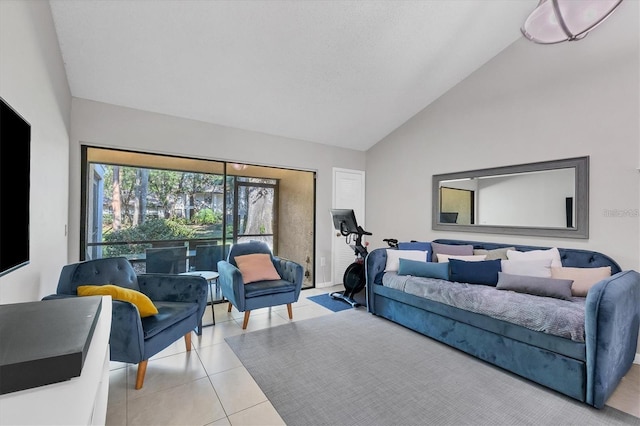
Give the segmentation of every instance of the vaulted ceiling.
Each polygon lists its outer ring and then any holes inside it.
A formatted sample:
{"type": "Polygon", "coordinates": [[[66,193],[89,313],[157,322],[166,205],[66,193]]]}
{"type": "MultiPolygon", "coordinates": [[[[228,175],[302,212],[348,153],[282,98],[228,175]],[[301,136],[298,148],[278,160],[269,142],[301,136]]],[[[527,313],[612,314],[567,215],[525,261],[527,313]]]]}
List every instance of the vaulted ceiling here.
{"type": "Polygon", "coordinates": [[[319,1],[269,0],[263,1],[149,0],[49,0],[72,94],[76,97],[291,138],[361,150],[368,149],[519,38],[521,24],[538,0],[522,0],[319,1]]]}

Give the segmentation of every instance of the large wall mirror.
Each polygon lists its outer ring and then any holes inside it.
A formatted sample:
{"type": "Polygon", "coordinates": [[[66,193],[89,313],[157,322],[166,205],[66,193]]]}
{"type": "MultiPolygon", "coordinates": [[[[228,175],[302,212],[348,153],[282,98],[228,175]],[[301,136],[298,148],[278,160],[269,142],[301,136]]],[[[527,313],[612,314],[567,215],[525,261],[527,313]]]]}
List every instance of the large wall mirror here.
{"type": "Polygon", "coordinates": [[[589,156],[574,158],[435,175],[432,182],[432,229],[454,231],[576,238],[588,238],[589,227],[588,220],[589,156]]]}

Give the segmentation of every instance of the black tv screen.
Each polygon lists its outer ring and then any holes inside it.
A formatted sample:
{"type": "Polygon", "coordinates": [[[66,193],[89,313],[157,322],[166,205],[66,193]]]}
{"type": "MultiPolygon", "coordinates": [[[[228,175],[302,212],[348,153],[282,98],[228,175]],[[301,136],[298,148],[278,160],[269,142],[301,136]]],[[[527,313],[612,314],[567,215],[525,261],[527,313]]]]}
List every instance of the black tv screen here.
{"type": "Polygon", "coordinates": [[[31,126],[26,120],[0,97],[0,276],[29,263],[29,228],[30,176],[30,144],[31,126]]]}

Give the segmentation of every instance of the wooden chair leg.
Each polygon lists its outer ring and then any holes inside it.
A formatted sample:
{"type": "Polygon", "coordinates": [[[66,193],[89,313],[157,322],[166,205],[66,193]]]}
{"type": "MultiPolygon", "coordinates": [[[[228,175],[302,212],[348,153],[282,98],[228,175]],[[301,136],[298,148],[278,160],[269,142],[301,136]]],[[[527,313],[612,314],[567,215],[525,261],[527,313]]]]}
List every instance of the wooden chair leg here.
{"type": "Polygon", "coordinates": [[[231,302],[229,302],[228,305],[228,312],[231,312],[232,310],[232,306],[233,306],[231,302]]]}
{"type": "Polygon", "coordinates": [[[290,302],[287,306],[288,316],[290,320],[293,319],[292,305],[290,302]]]}
{"type": "Polygon", "coordinates": [[[243,324],[242,329],[246,329],[248,324],[250,313],[252,311],[245,311],[244,316],[243,324]]]}
{"type": "Polygon", "coordinates": [[[144,360],[139,363],[137,368],[137,372],[135,388],[137,390],[141,389],[143,387],[144,379],[147,367],[148,360],[144,360]]]}
{"type": "Polygon", "coordinates": [[[191,351],[191,346],[192,348],[191,341],[191,332],[189,332],[183,336],[185,337],[184,338],[186,347],[186,351],[189,352],[191,351]]]}

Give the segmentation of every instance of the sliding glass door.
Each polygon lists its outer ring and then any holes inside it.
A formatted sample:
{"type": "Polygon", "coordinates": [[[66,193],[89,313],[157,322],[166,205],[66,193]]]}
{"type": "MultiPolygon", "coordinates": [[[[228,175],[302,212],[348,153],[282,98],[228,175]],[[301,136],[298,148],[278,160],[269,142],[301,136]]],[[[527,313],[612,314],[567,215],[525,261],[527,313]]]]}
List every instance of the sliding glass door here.
{"type": "Polygon", "coordinates": [[[187,247],[187,261],[192,263],[198,245],[223,245],[228,248],[232,244],[248,240],[264,240],[276,255],[300,262],[305,268],[305,287],[315,286],[314,280],[315,176],[313,172],[150,154],[98,148],[83,146],[83,182],[81,244],[82,260],[105,257],[126,256],[138,272],[146,272],[146,250],[161,247],[187,247]],[[305,231],[303,235],[291,231],[289,223],[305,231]]]}
{"type": "Polygon", "coordinates": [[[270,179],[236,178],[234,188],[236,202],[233,206],[233,229],[237,232],[234,236],[234,241],[258,240],[266,242],[270,247],[274,248],[274,237],[277,233],[276,228],[277,206],[277,181],[270,179]]]}

